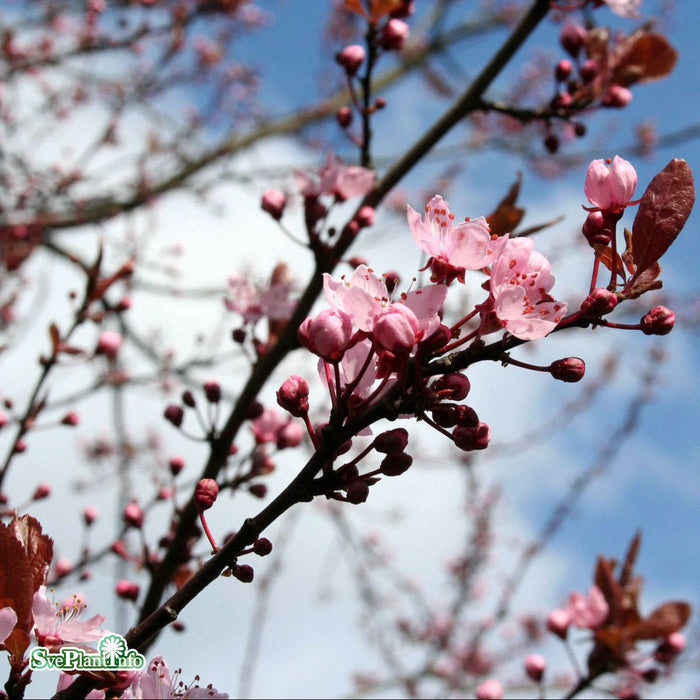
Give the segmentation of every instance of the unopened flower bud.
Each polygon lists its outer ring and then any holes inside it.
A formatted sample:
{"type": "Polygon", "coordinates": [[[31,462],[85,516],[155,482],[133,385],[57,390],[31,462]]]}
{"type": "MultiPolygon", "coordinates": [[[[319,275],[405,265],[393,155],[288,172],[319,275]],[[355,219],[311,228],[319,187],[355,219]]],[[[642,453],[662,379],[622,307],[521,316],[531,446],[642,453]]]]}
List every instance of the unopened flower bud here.
{"type": "Polygon", "coordinates": [[[9,421],[9,417],[7,415],[4,411],[0,410],[0,429],[7,425],[9,421]]]}
{"type": "Polygon", "coordinates": [[[183,391],[181,399],[183,404],[193,409],[196,405],[196,401],[193,394],[190,390],[183,391]]]}
{"type": "Polygon", "coordinates": [[[343,128],[347,128],[352,124],[353,118],[353,113],[351,108],[347,106],[343,106],[337,110],[336,115],[336,119],[339,125],[343,128]]]}
{"type": "Polygon", "coordinates": [[[429,337],[421,341],[419,345],[422,351],[428,353],[437,351],[444,347],[452,338],[450,329],[446,325],[442,324],[429,337]]]}
{"type": "Polygon", "coordinates": [[[452,433],[452,437],[457,447],[465,451],[481,450],[486,448],[490,442],[491,436],[490,427],[484,422],[480,422],[476,427],[468,427],[457,424],[452,433]]]}
{"type": "Polygon", "coordinates": [[[568,23],[562,29],[560,35],[560,42],[562,46],[572,57],[576,58],[582,47],[586,45],[588,40],[588,34],[584,27],[578,24],[568,23]]]}
{"type": "Polygon", "coordinates": [[[54,569],[55,576],[58,578],[61,578],[71,573],[75,568],[73,564],[69,558],[61,557],[55,562],[54,569]]]}
{"type": "Polygon", "coordinates": [[[35,501],[42,500],[49,497],[51,493],[51,488],[49,484],[46,483],[42,483],[38,485],[33,494],[33,500],[35,501]]]}
{"type": "Polygon", "coordinates": [[[78,425],[80,420],[79,416],[76,412],[72,411],[64,415],[61,420],[61,424],[72,427],[78,425]]]}
{"type": "Polygon", "coordinates": [[[362,206],[355,217],[355,219],[362,229],[373,225],[375,220],[375,209],[370,206],[362,206]]]}
{"type": "Polygon", "coordinates": [[[468,428],[476,428],[479,424],[479,419],[475,410],[469,406],[461,405],[456,407],[455,413],[456,415],[456,424],[468,428]]]}
{"type": "Polygon", "coordinates": [[[352,322],[350,316],[341,310],[333,309],[325,309],[316,316],[305,319],[299,328],[298,335],[300,342],[308,349],[315,354],[329,362],[336,362],[340,360],[348,346],[352,333],[352,322]]]}
{"type": "Polygon", "coordinates": [[[126,524],[135,528],[139,529],[142,527],[144,520],[144,514],[142,509],[136,502],[132,502],[125,507],[123,513],[123,519],[126,524]]]}
{"type": "Polygon", "coordinates": [[[217,483],[214,479],[206,478],[200,480],[195,488],[194,499],[197,508],[201,511],[211,508],[218,496],[219,488],[217,483]]]}
{"type": "Polygon", "coordinates": [[[169,404],[166,408],[163,414],[166,420],[167,420],[176,427],[180,427],[182,423],[184,416],[184,412],[181,406],[174,404],[169,404]]]}
{"type": "Polygon", "coordinates": [[[242,564],[244,565],[235,565],[232,569],[233,576],[240,581],[244,583],[251,583],[254,579],[254,571],[252,567],[248,565],[242,564]]]}
{"type": "Polygon", "coordinates": [[[585,194],[591,204],[603,210],[615,211],[624,208],[632,198],[638,180],[636,171],[632,164],[616,155],[612,161],[600,159],[592,161],[587,169],[584,187],[585,194]]]}
{"type": "Polygon", "coordinates": [[[127,551],[125,543],[121,540],[117,540],[112,544],[110,548],[112,552],[122,559],[127,560],[129,559],[128,551],[127,551]]]}
{"type": "Polygon", "coordinates": [[[675,313],[666,307],[662,306],[657,306],[652,309],[640,320],[641,328],[644,334],[649,335],[665,335],[671,332],[675,323],[675,313]]]}
{"type": "Polygon", "coordinates": [[[112,331],[103,331],[99,336],[95,350],[95,354],[98,355],[102,354],[110,358],[115,358],[122,344],[122,337],[119,333],[112,331]]]}
{"type": "Polygon", "coordinates": [[[15,454],[16,453],[19,454],[25,452],[27,449],[27,444],[24,440],[20,439],[18,439],[15,443],[13,450],[15,454]]]}
{"type": "Polygon", "coordinates": [[[86,525],[87,526],[91,526],[99,516],[99,511],[97,507],[93,506],[89,506],[84,509],[83,514],[83,519],[86,525]]]}
{"type": "Polygon", "coordinates": [[[582,232],[591,247],[602,246],[607,246],[612,239],[613,231],[610,224],[601,211],[593,211],[588,214],[582,228],[582,232]]]}
{"type": "Polygon", "coordinates": [[[552,362],[549,368],[551,374],[555,379],[566,382],[572,383],[580,381],[583,377],[585,373],[585,363],[581,358],[569,357],[552,362]]]}
{"type": "Polygon", "coordinates": [[[365,481],[356,481],[348,486],[346,494],[347,500],[349,503],[357,505],[366,502],[369,494],[369,487],[365,481]]]}
{"type": "Polygon", "coordinates": [[[380,40],[383,48],[387,50],[394,50],[399,51],[403,49],[409,34],[409,27],[407,23],[399,19],[393,18],[386,24],[380,40]]]}
{"type": "Polygon", "coordinates": [[[457,423],[457,419],[456,406],[448,404],[438,404],[431,409],[432,417],[435,422],[440,426],[446,428],[454,427],[457,423]]]}
{"type": "Polygon", "coordinates": [[[115,312],[120,313],[129,310],[132,306],[132,302],[130,297],[124,295],[117,303],[114,308],[115,312]]]}
{"type": "Polygon", "coordinates": [[[562,82],[567,80],[570,76],[573,70],[573,65],[571,61],[567,59],[561,59],[557,64],[555,70],[555,76],[557,81],[562,82]]]}
{"type": "Polygon", "coordinates": [[[555,609],[548,615],[546,625],[548,630],[562,639],[566,639],[570,622],[570,615],[565,609],[555,609]]]}
{"type": "Polygon", "coordinates": [[[470,380],[464,375],[456,372],[441,376],[437,381],[432,384],[431,389],[436,394],[455,401],[460,401],[466,398],[470,390],[470,380]]]}
{"type": "Polygon", "coordinates": [[[265,538],[260,538],[255,541],[253,545],[253,552],[259,556],[265,556],[271,553],[273,548],[272,544],[269,539],[265,538]]]}
{"type": "Polygon", "coordinates": [[[398,428],[386,431],[378,435],[375,439],[373,444],[376,451],[387,454],[395,454],[403,452],[408,443],[408,431],[403,428],[398,428]]]}
{"type": "Polygon", "coordinates": [[[609,108],[622,108],[628,105],[631,101],[633,97],[631,90],[619,85],[611,85],[603,96],[601,100],[602,105],[609,108]]]}
{"type": "Polygon", "coordinates": [[[404,452],[387,454],[385,458],[381,461],[380,469],[382,473],[387,476],[398,476],[404,473],[411,465],[413,460],[411,456],[404,452]]]}
{"type": "Polygon", "coordinates": [[[264,411],[264,407],[262,403],[256,400],[252,400],[248,406],[245,417],[248,420],[254,420],[261,416],[264,411]]]}
{"type": "Polygon", "coordinates": [[[504,691],[501,683],[494,679],[488,679],[480,684],[476,689],[475,693],[477,700],[500,700],[503,696],[504,691]]]}
{"type": "Polygon", "coordinates": [[[581,312],[587,319],[596,319],[612,311],[618,303],[618,299],[616,294],[604,288],[597,288],[587,296],[581,305],[581,312]]]}
{"type": "Polygon", "coordinates": [[[169,460],[169,469],[172,476],[175,477],[181,472],[185,465],[185,462],[183,458],[179,456],[175,456],[169,460]]]}
{"type": "Polygon", "coordinates": [[[307,382],[304,378],[297,375],[291,375],[281,386],[277,393],[277,401],[280,406],[287,411],[294,417],[301,417],[307,414],[309,409],[309,387],[307,382]]]}
{"type": "Polygon", "coordinates": [[[654,652],[654,659],[660,663],[665,664],[669,664],[685,649],[686,641],[684,635],[678,632],[676,632],[667,636],[654,652]]]}
{"type": "Polygon", "coordinates": [[[524,665],[528,677],[536,683],[538,683],[542,680],[546,667],[546,660],[541,655],[535,654],[531,654],[526,657],[524,665]]]}
{"type": "Polygon", "coordinates": [[[262,210],[268,213],[274,220],[279,221],[283,214],[286,204],[286,196],[280,190],[274,189],[268,189],[263,194],[261,200],[261,206],[262,210]]]}
{"type": "Polygon", "coordinates": [[[137,583],[126,580],[119,580],[115,588],[115,591],[118,597],[127,600],[135,601],[137,600],[140,588],[137,583]]]}
{"type": "Polygon", "coordinates": [[[549,133],[545,138],[543,142],[544,147],[550,154],[554,154],[558,152],[560,145],[560,141],[558,137],[554,134],[549,133]]]}
{"type": "Polygon", "coordinates": [[[260,483],[255,484],[251,484],[248,488],[249,493],[257,498],[264,498],[267,493],[267,485],[260,483]]]}
{"type": "Polygon", "coordinates": [[[213,380],[209,380],[205,382],[204,387],[205,396],[210,403],[218,403],[221,398],[221,389],[220,385],[217,381],[213,380]]]}
{"type": "Polygon", "coordinates": [[[579,73],[581,78],[584,83],[589,83],[594,80],[600,71],[600,67],[597,61],[593,59],[588,59],[580,65],[579,73]]]}
{"type": "Polygon", "coordinates": [[[355,44],[347,46],[336,55],[336,62],[343,67],[347,75],[351,77],[355,75],[365,59],[365,49],[360,45],[355,44]]]}

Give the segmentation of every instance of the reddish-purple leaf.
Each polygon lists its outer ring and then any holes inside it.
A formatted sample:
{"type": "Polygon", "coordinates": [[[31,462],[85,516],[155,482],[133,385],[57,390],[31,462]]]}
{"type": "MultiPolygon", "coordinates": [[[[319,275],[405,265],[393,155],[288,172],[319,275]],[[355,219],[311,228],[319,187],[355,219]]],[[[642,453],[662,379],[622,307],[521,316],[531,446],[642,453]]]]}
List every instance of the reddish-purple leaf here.
{"type": "Polygon", "coordinates": [[[686,161],[681,159],[672,159],[664,169],[653,178],[642,198],[632,227],[633,256],[636,267],[635,277],[639,277],[642,272],[659,260],[681,231],[692,209],[695,199],[695,192],[692,172],[686,161]]]}
{"type": "Polygon", "coordinates": [[[37,591],[41,585],[45,585],[47,575],[53,556],[53,540],[43,533],[41,524],[33,517],[26,514],[18,518],[16,515],[11,522],[10,527],[16,537],[23,545],[27,555],[30,571],[33,581],[33,594],[37,591]]]}
{"type": "Polygon", "coordinates": [[[656,609],[646,618],[634,625],[625,629],[625,636],[630,640],[660,639],[678,631],[685,625],[691,614],[691,607],[687,603],[679,601],[665,603],[656,609]]]}

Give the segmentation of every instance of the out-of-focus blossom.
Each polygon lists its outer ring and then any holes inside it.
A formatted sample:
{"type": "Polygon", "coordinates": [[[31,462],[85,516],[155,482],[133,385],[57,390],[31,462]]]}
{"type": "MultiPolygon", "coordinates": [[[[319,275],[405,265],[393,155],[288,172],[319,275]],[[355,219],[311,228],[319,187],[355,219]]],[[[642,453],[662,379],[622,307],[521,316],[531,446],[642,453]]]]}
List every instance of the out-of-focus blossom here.
{"type": "Polygon", "coordinates": [[[156,656],[148,665],[147,669],[138,674],[130,689],[132,699],[137,700],[145,699],[154,700],[161,700],[177,698],[195,700],[207,698],[215,700],[229,698],[228,694],[221,693],[211,686],[202,687],[197,684],[192,684],[188,686],[181,684],[177,676],[173,677],[170,672],[169,668],[162,656],[156,656]]]}
{"type": "Polygon", "coordinates": [[[360,166],[346,166],[330,152],[326,161],[317,175],[311,175],[303,171],[295,171],[294,176],[298,191],[305,197],[313,198],[325,194],[332,195],[341,200],[364,195],[371,190],[374,185],[375,176],[373,171],[360,166]]]}
{"type": "Polygon", "coordinates": [[[581,593],[575,592],[571,594],[566,609],[569,615],[571,624],[579,628],[594,629],[603,624],[608,616],[609,611],[609,607],[600,589],[596,586],[592,586],[589,591],[588,596],[581,593]]]}
{"type": "Polygon", "coordinates": [[[240,275],[232,275],[228,280],[228,296],[224,301],[226,308],[241,315],[245,323],[253,324],[265,317],[275,321],[283,321],[288,319],[293,312],[296,302],[289,298],[292,288],[291,282],[285,281],[275,282],[264,288],[259,288],[252,284],[246,276],[240,275]]]}

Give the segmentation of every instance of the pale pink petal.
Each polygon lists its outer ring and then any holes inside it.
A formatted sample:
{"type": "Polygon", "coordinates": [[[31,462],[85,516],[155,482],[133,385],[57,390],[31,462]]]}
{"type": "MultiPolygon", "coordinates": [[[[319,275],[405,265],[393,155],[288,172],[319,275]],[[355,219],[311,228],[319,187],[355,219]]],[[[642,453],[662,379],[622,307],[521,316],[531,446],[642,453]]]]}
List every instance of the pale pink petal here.
{"type": "Polygon", "coordinates": [[[17,622],[17,616],[13,608],[9,607],[0,608],[0,644],[2,644],[13,631],[17,622]]]}

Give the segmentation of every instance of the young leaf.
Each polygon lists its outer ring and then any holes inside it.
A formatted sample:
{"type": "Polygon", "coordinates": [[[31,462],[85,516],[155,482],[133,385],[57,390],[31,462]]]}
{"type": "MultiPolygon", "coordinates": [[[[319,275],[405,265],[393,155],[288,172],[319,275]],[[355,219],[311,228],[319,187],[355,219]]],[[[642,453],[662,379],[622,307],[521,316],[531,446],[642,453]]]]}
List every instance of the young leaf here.
{"type": "Polygon", "coordinates": [[[653,178],[642,198],[632,228],[633,256],[636,267],[635,277],[639,277],[642,272],[659,260],[681,231],[692,209],[695,199],[695,193],[692,171],[685,160],[672,159],[664,169],[653,178]]]}

